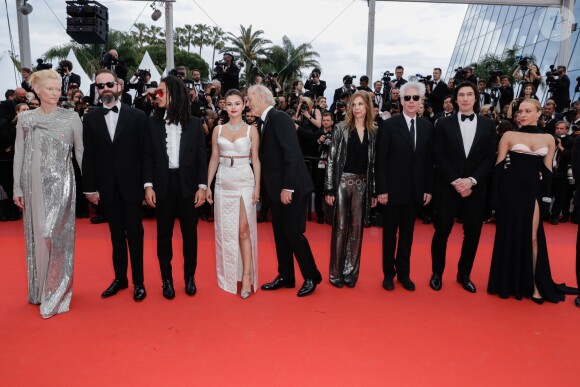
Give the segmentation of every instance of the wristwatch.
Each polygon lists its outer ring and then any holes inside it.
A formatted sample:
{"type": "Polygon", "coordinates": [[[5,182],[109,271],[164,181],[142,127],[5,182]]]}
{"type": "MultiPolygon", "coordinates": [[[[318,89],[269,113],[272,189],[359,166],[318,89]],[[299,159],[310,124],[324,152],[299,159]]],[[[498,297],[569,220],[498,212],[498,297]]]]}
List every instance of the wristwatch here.
{"type": "Polygon", "coordinates": [[[472,183],[474,186],[477,185],[477,181],[476,179],[472,177],[468,177],[468,178],[472,183]]]}

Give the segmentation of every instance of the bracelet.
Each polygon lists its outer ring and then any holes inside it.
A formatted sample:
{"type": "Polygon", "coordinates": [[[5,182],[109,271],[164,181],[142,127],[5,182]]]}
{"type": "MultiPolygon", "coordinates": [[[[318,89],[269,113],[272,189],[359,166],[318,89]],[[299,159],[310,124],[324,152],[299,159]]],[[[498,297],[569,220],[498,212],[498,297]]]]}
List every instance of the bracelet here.
{"type": "Polygon", "coordinates": [[[542,197],[542,201],[546,203],[552,203],[552,198],[550,197],[542,197]]]}

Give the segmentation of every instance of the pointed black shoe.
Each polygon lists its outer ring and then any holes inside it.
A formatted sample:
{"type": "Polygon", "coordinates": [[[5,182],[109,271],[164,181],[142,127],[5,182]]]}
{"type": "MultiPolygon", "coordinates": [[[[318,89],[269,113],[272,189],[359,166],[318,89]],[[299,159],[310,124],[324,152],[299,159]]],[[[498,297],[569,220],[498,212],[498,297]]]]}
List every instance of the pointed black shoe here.
{"type": "Polygon", "coordinates": [[[409,278],[405,278],[401,279],[398,279],[398,282],[402,284],[403,288],[408,291],[415,291],[415,285],[413,281],[409,278]]]}
{"type": "Polygon", "coordinates": [[[101,295],[102,298],[107,298],[117,294],[119,290],[127,289],[128,287],[128,279],[122,280],[115,279],[111,284],[101,295]]]}
{"type": "Polygon", "coordinates": [[[390,291],[394,290],[394,282],[392,278],[386,278],[383,280],[382,287],[386,290],[390,291]]]}
{"type": "Polygon", "coordinates": [[[272,282],[266,283],[261,286],[262,291],[263,290],[276,290],[282,288],[294,288],[295,286],[295,282],[293,279],[292,281],[284,279],[283,277],[279,276],[277,276],[272,282]]]}
{"type": "Polygon", "coordinates": [[[434,290],[437,291],[441,290],[442,286],[442,278],[440,274],[433,274],[429,282],[429,286],[434,290]]]}
{"type": "Polygon", "coordinates": [[[139,285],[135,285],[134,288],[134,298],[133,296],[134,301],[139,302],[143,301],[146,297],[146,292],[143,284],[139,285]]]}
{"type": "Polygon", "coordinates": [[[471,293],[476,293],[476,288],[474,284],[470,279],[469,276],[465,275],[458,274],[457,277],[457,282],[460,283],[465,290],[471,293]]]}
{"type": "Polygon", "coordinates": [[[163,297],[169,300],[173,299],[175,296],[175,292],[172,280],[167,280],[163,281],[163,297]]]}
{"type": "Polygon", "coordinates": [[[186,282],[186,286],[185,289],[186,294],[190,296],[194,296],[196,294],[197,290],[194,277],[190,277],[186,282]]]}
{"type": "Polygon", "coordinates": [[[303,297],[313,293],[316,289],[317,285],[321,283],[321,279],[315,279],[317,280],[310,279],[306,279],[303,285],[296,295],[299,297],[303,297]]]}

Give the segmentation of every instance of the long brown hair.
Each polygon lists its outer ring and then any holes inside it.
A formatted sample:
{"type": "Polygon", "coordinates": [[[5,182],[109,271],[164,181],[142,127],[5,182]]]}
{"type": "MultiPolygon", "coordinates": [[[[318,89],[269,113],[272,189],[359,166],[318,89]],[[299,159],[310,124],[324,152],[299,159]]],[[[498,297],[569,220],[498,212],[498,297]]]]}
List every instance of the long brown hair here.
{"type": "Polygon", "coordinates": [[[352,130],[356,129],[356,125],[355,118],[353,112],[353,107],[354,101],[357,97],[361,97],[365,105],[366,113],[364,126],[370,132],[374,133],[376,130],[373,114],[374,116],[373,105],[369,92],[360,90],[354,93],[349,100],[348,105],[345,121],[346,126],[352,130]]]}

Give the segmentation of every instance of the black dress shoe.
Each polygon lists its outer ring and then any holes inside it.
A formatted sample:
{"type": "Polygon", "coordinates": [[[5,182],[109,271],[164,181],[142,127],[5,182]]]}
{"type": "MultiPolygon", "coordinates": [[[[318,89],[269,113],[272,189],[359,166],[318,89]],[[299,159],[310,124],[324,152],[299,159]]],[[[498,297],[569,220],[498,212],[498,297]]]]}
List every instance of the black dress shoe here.
{"type": "Polygon", "coordinates": [[[415,291],[415,285],[411,279],[409,278],[405,278],[401,279],[398,279],[398,282],[402,284],[403,288],[408,291],[415,291]]]}
{"type": "Polygon", "coordinates": [[[532,296],[532,301],[537,304],[540,305],[542,305],[544,303],[544,299],[542,297],[538,298],[532,296]]]}
{"type": "Polygon", "coordinates": [[[394,282],[392,278],[385,278],[383,281],[382,286],[384,289],[389,291],[394,290],[394,282]]]}
{"type": "Polygon", "coordinates": [[[580,308],[580,296],[576,298],[575,301],[575,306],[579,308],[580,308]]]}
{"type": "Polygon", "coordinates": [[[175,293],[174,289],[173,282],[172,280],[167,280],[163,281],[163,297],[170,300],[174,298],[175,297],[175,293]]]}
{"type": "Polygon", "coordinates": [[[433,274],[430,280],[429,285],[433,290],[438,291],[442,288],[442,278],[440,274],[433,274]]]}
{"type": "Polygon", "coordinates": [[[276,290],[282,288],[294,288],[295,286],[295,281],[293,280],[287,280],[280,276],[277,276],[272,282],[266,283],[261,286],[262,291],[263,290],[276,290]]]}
{"type": "Polygon", "coordinates": [[[127,289],[128,285],[128,281],[127,279],[121,280],[115,279],[111,284],[101,295],[102,298],[106,298],[114,295],[117,294],[119,290],[127,289]]]}
{"type": "Polygon", "coordinates": [[[564,214],[560,220],[561,223],[565,223],[569,221],[570,217],[565,215],[564,214]]]}
{"type": "Polygon", "coordinates": [[[265,222],[267,220],[266,217],[266,216],[259,215],[257,218],[256,222],[259,223],[265,222]]]}
{"type": "Polygon", "coordinates": [[[476,292],[476,288],[474,284],[470,279],[469,276],[465,275],[458,274],[457,277],[457,282],[460,283],[465,290],[471,293],[475,293],[476,292]]]}
{"type": "Polygon", "coordinates": [[[8,219],[10,221],[16,221],[20,220],[20,213],[14,213],[16,214],[12,214],[8,219]]]}
{"type": "Polygon", "coordinates": [[[185,290],[186,294],[190,296],[194,296],[196,294],[197,290],[194,277],[187,278],[185,290]]]}
{"type": "Polygon", "coordinates": [[[317,280],[310,279],[306,279],[297,294],[298,297],[303,297],[308,295],[314,292],[317,286],[321,281],[322,280],[316,279],[317,280]]]}
{"type": "Polygon", "coordinates": [[[134,297],[133,297],[136,302],[140,302],[146,298],[146,292],[144,286],[145,285],[135,285],[134,288],[134,297]]]}
{"type": "Polygon", "coordinates": [[[106,217],[102,216],[96,216],[89,219],[92,224],[97,224],[106,223],[107,221],[106,217]]]}
{"type": "Polygon", "coordinates": [[[354,288],[356,284],[356,282],[345,282],[345,286],[348,288],[354,288]]]}
{"type": "Polygon", "coordinates": [[[428,225],[428,224],[432,224],[433,222],[431,217],[427,216],[426,215],[423,219],[423,224],[428,225]]]}

